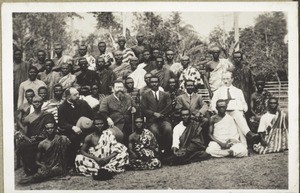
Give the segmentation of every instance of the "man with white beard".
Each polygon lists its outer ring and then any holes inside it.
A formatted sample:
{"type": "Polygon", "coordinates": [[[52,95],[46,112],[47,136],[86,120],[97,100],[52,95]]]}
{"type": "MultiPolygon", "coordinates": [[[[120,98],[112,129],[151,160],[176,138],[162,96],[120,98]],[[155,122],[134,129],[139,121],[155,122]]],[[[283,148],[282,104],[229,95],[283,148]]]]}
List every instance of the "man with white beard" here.
{"type": "Polygon", "coordinates": [[[125,145],[127,145],[128,136],[132,133],[131,124],[131,114],[136,112],[136,110],[133,106],[133,101],[130,95],[126,94],[125,92],[125,88],[123,82],[118,80],[114,82],[113,87],[113,93],[103,99],[100,105],[99,111],[102,115],[106,117],[108,122],[109,126],[112,127],[115,125],[117,127],[123,132],[125,141],[124,142],[125,145]]]}

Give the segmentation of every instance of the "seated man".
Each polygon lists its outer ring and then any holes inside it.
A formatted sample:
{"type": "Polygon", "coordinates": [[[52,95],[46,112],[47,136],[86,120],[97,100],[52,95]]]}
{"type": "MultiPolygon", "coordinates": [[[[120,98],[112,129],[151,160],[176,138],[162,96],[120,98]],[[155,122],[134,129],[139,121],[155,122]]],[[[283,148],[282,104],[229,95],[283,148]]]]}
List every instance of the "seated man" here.
{"type": "Polygon", "coordinates": [[[112,132],[108,130],[109,126],[107,120],[99,114],[95,121],[95,131],[91,134],[86,137],[83,145],[80,150],[80,154],[77,155],[75,163],[77,172],[78,172],[86,176],[97,176],[98,179],[107,179],[112,178],[112,173],[117,173],[124,172],[125,165],[128,164],[128,157],[127,148],[122,144],[117,142],[112,132]]]}
{"type": "Polygon", "coordinates": [[[143,170],[156,169],[161,167],[161,162],[157,159],[159,151],[159,148],[155,137],[151,131],[145,128],[145,124],[143,119],[142,117],[139,117],[135,118],[135,132],[130,135],[129,138],[129,143],[128,148],[130,156],[129,167],[130,169],[137,170],[143,170]]]}
{"type": "Polygon", "coordinates": [[[278,108],[278,99],[274,97],[270,97],[269,101],[268,102],[268,112],[264,114],[261,118],[259,126],[258,131],[261,137],[261,142],[257,144],[254,144],[253,148],[256,152],[260,154],[264,154],[284,151],[288,149],[288,119],[287,114],[278,108]]]}
{"type": "Polygon", "coordinates": [[[34,183],[44,181],[51,178],[56,176],[60,176],[66,174],[67,170],[67,158],[66,153],[70,144],[69,139],[65,136],[57,134],[57,127],[53,116],[49,116],[49,118],[45,120],[44,125],[45,131],[47,138],[42,141],[38,144],[38,150],[36,158],[36,163],[40,168],[36,174],[31,177],[22,179],[19,183],[34,183]]]}
{"type": "Polygon", "coordinates": [[[237,157],[244,157],[248,155],[247,146],[241,143],[239,139],[240,138],[235,121],[230,115],[226,114],[227,102],[221,99],[216,102],[216,107],[219,113],[211,117],[210,122],[210,128],[209,135],[212,140],[209,144],[206,150],[207,153],[214,157],[224,157],[228,156],[237,157]]]}
{"type": "Polygon", "coordinates": [[[180,113],[181,113],[181,122],[174,127],[173,134],[173,139],[172,148],[173,154],[164,161],[170,165],[176,165],[189,164],[187,163],[202,161],[211,157],[205,151],[206,147],[204,144],[204,139],[202,135],[202,125],[206,122],[202,118],[196,119],[192,119],[190,111],[187,109],[182,109],[180,113]]]}

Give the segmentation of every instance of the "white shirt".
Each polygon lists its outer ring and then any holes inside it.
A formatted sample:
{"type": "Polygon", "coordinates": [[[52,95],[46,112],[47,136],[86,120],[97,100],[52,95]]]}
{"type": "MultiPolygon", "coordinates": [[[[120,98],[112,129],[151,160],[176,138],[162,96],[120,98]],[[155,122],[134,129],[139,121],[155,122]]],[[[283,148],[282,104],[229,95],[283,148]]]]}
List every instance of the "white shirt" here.
{"type": "Polygon", "coordinates": [[[227,106],[227,110],[237,110],[246,112],[248,109],[248,107],[243,94],[242,90],[239,89],[231,85],[230,87],[223,86],[216,90],[211,101],[211,110],[217,112],[216,107],[216,102],[220,99],[228,99],[227,92],[228,87],[232,100],[230,100],[227,106]]]}
{"type": "Polygon", "coordinates": [[[158,102],[159,100],[159,90],[155,92],[155,91],[152,90],[152,92],[155,99],[157,97],[158,102]]]}
{"type": "Polygon", "coordinates": [[[174,147],[179,149],[180,140],[179,139],[185,130],[186,128],[187,127],[183,125],[183,121],[182,121],[174,127],[173,133],[173,137],[172,148],[174,147]]]}
{"type": "Polygon", "coordinates": [[[257,133],[258,132],[265,132],[268,126],[271,126],[275,123],[271,124],[271,123],[274,118],[275,118],[275,120],[278,115],[278,111],[276,114],[272,114],[268,112],[266,113],[261,117],[258,129],[257,133]]]}

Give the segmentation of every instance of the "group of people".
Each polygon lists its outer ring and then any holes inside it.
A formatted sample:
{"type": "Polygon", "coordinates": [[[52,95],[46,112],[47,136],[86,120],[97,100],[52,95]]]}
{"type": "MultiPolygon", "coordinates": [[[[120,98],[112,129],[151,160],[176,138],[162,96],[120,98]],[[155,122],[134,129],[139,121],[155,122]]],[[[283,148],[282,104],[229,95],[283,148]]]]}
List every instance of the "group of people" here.
{"type": "Polygon", "coordinates": [[[118,39],[118,47],[111,53],[106,50],[106,43],[102,41],[98,44],[99,54],[96,58],[87,53],[87,45],[80,45],[76,56],[72,57],[64,54],[62,44],[55,44],[55,58],[47,59],[45,50],[37,51],[37,62],[30,64],[22,59],[22,50],[14,50],[15,143],[17,167],[23,167],[26,177],[21,180],[22,183],[37,182],[69,173],[91,176],[96,180],[110,180],[114,174],[130,170],[158,169],[163,165],[179,165],[206,160],[212,157],[247,157],[250,149],[261,154],[284,151],[288,149],[288,129],[287,114],[280,110],[277,98],[273,97],[264,87],[265,82],[261,77],[254,80],[251,70],[242,62],[243,54],[239,51],[233,53],[233,63],[228,59],[220,59],[220,50],[217,46],[210,50],[213,59],[192,65],[188,56],[182,56],[180,62],[174,62],[174,51],[168,49],[165,53],[144,43],[144,36],[138,33],[137,38],[138,44],[131,48],[126,48],[126,39],[122,35],[118,39]],[[208,89],[210,100],[205,102],[199,92],[203,89],[208,89]]]}

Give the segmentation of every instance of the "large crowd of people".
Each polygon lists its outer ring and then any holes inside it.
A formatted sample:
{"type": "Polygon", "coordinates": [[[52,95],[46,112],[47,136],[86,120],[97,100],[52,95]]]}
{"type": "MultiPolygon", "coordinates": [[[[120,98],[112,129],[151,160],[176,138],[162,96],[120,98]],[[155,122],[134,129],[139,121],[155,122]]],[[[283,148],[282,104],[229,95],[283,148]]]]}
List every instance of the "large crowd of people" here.
{"type": "Polygon", "coordinates": [[[37,61],[31,64],[23,60],[23,52],[19,49],[14,49],[14,91],[16,168],[23,167],[26,176],[19,183],[30,183],[43,181],[58,176],[70,174],[75,175],[91,176],[96,180],[106,180],[121,172],[128,170],[148,170],[157,169],[165,165],[180,165],[207,160],[213,157],[245,157],[249,155],[249,150],[261,154],[284,151],[288,149],[288,129],[287,114],[279,108],[278,98],[274,97],[264,88],[265,80],[260,77],[254,77],[250,69],[243,61],[243,53],[239,51],[233,53],[232,60],[220,57],[220,50],[217,46],[210,49],[211,59],[200,65],[191,63],[189,56],[182,55],[179,62],[175,62],[175,50],[168,50],[164,53],[158,48],[154,48],[144,42],[145,37],[141,34],[137,34],[138,44],[130,49],[126,45],[126,39],[122,35],[118,39],[118,47],[112,52],[106,51],[106,43],[102,41],[98,42],[99,55],[93,56],[87,52],[87,45],[80,45],[76,56],[72,57],[65,53],[61,44],[57,43],[54,48],[55,56],[47,59],[45,50],[37,51],[37,61]],[[204,101],[200,93],[207,88],[210,99],[204,101]]]}

